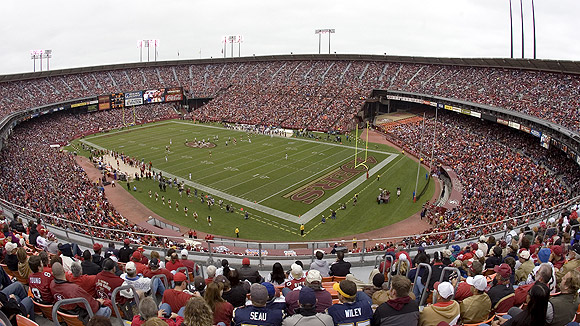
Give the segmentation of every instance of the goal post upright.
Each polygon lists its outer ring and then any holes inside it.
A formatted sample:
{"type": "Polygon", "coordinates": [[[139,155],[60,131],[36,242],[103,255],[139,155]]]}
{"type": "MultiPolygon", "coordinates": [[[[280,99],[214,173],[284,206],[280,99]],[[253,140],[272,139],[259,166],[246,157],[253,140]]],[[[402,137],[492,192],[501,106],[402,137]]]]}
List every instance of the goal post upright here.
{"type": "MultiPolygon", "coordinates": [[[[358,144],[359,140],[358,129],[358,125],[356,128],[355,144],[355,148],[354,167],[355,169],[361,165],[365,167],[368,173],[369,168],[366,164],[368,156],[368,135],[369,123],[367,120],[366,125],[366,139],[364,151],[364,161],[363,161],[359,163],[358,160],[358,144]]],[[[362,132],[361,135],[362,137],[362,132]]]]}

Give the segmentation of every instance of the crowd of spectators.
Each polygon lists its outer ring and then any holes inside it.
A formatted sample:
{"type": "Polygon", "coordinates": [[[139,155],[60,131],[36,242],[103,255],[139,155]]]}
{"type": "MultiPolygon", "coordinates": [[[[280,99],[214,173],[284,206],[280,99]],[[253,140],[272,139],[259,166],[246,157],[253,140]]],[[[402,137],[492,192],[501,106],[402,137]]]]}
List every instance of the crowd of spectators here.
{"type": "Polygon", "coordinates": [[[372,89],[389,89],[423,93],[495,106],[531,115],[566,127],[576,132],[580,131],[580,79],[576,76],[545,72],[492,68],[411,64],[386,62],[332,61],[298,61],[277,61],[188,65],[125,69],[67,75],[20,81],[0,83],[0,117],[12,112],[47,104],[102,94],[181,86],[189,97],[210,97],[215,99],[194,113],[194,119],[209,121],[223,121],[270,125],[292,128],[308,128],[312,130],[348,130],[355,115],[372,89]]]}
{"type": "MultiPolygon", "coordinates": [[[[421,134],[425,135],[421,157],[429,164],[434,150],[434,165],[450,166],[457,174],[462,186],[462,201],[456,209],[449,210],[442,214],[440,210],[429,206],[426,217],[433,223],[433,228],[425,233],[468,229],[452,234],[443,234],[414,239],[415,244],[434,244],[477,236],[489,231],[507,227],[506,222],[479,228],[471,227],[490,222],[500,222],[507,218],[518,216],[551,207],[576,195],[580,185],[580,173],[578,165],[571,161],[559,150],[549,151],[539,146],[539,139],[531,135],[527,137],[507,127],[503,128],[459,115],[441,111],[436,123],[434,117],[427,117],[424,131],[422,121],[398,125],[389,129],[389,135],[402,143],[404,149],[418,154],[421,146],[421,134]]],[[[508,224],[514,225],[524,222],[523,220],[511,220],[508,224]]]]}
{"type": "MultiPolygon", "coordinates": [[[[483,236],[462,248],[457,245],[429,254],[421,246],[414,257],[402,248],[388,247],[384,253],[385,261],[371,271],[367,281],[355,278],[344,251],[338,251],[336,259],[329,263],[322,251],[316,251],[317,260],[307,269],[301,261],[295,261],[286,272],[279,262],[272,263],[271,272],[263,276],[246,256],[238,267],[225,260],[204,267],[207,277],[202,277],[198,265],[189,259],[189,251],[181,248],[170,248],[163,259],[155,250],[148,256],[128,238],[120,249],[109,246],[106,251],[98,241],[92,248],[81,253],[74,244],[58,243],[56,252],[52,252],[43,245],[46,230],[42,220],[25,225],[19,220],[0,219],[4,237],[0,239],[0,259],[6,266],[0,270],[0,291],[6,298],[0,308],[7,316],[23,315],[35,320],[34,304],[51,305],[60,300],[80,297],[86,299],[96,319],[110,322],[113,305],[119,305],[125,319],[136,325],[268,325],[272,326],[365,324],[378,326],[399,325],[523,325],[576,326],[579,315],[580,261],[579,205],[573,205],[562,217],[566,220],[550,221],[545,230],[513,230],[501,239],[483,236]],[[122,290],[113,295],[114,289],[130,284],[135,290],[122,290]]],[[[82,323],[92,325],[83,304],[70,304],[61,307],[67,314],[77,314],[82,323]]]]}
{"type": "MultiPolygon", "coordinates": [[[[113,231],[120,230],[135,232],[148,232],[132,224],[120,215],[108,201],[105,195],[95,185],[94,180],[90,180],[80,166],[76,164],[73,154],[50,145],[65,144],[76,136],[99,131],[120,128],[124,126],[122,110],[110,110],[91,113],[78,113],[60,112],[24,122],[16,128],[0,153],[0,197],[12,203],[28,209],[53,216],[48,223],[79,232],[88,233],[99,238],[121,240],[127,238],[127,234],[113,231]],[[84,223],[105,228],[86,230],[84,223]],[[66,221],[78,222],[82,224],[74,224],[66,221]]],[[[157,104],[135,111],[135,119],[137,123],[143,123],[159,119],[172,117],[175,113],[170,104],[157,104]]],[[[158,239],[144,237],[135,239],[144,243],[154,243],[158,239]]]]}

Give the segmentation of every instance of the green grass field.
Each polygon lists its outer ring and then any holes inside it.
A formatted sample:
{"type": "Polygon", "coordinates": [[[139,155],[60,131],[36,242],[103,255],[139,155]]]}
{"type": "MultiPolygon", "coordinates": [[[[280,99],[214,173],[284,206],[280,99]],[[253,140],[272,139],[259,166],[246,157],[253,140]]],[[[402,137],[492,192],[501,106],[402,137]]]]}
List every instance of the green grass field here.
{"type": "MultiPolygon", "coordinates": [[[[189,199],[185,193],[180,197],[176,188],[167,188],[167,192],[160,192],[157,181],[141,180],[133,183],[138,189],[133,195],[156,213],[185,227],[235,238],[234,229],[239,226],[241,238],[258,240],[291,241],[326,239],[369,231],[397,222],[417,212],[425,201],[431,199],[435,185],[431,181],[420,201],[412,202],[418,164],[388,146],[370,143],[367,164],[370,169],[369,179],[362,167],[354,168],[354,141],[348,142],[343,135],[343,144],[327,141],[325,135],[319,140],[263,136],[222,128],[216,125],[195,124],[191,122],[174,120],[89,136],[81,140],[87,144],[120,152],[153,163],[153,168],[163,171],[164,176],[175,176],[193,190],[189,199]],[[149,190],[179,203],[179,211],[149,197],[149,190]],[[380,188],[391,191],[391,203],[379,205],[375,202],[380,188]],[[204,139],[216,144],[214,148],[193,148],[185,144],[194,140],[204,139]],[[210,208],[201,202],[201,194],[213,193],[216,204],[210,208]],[[330,217],[330,209],[336,209],[337,219],[320,224],[322,215],[330,217]],[[234,203],[235,213],[225,213],[225,205],[234,203]],[[304,238],[300,236],[299,226],[306,221],[304,238]],[[401,198],[397,199],[395,194],[397,186],[402,188],[401,198]],[[211,228],[206,221],[208,215],[212,215],[213,221],[211,228]],[[200,215],[197,223],[192,217],[194,210],[200,215]],[[352,198],[358,193],[358,203],[354,207],[352,198]],[[217,203],[220,198],[225,201],[222,210],[217,203]],[[185,205],[190,210],[187,218],[183,211],[185,205]],[[339,204],[345,204],[347,209],[339,210],[339,204]],[[198,197],[193,196],[194,189],[198,189],[198,197]],[[250,219],[243,219],[247,210],[250,219]],[[170,154],[165,150],[170,144],[170,154]]],[[[425,171],[422,167],[419,179],[419,192],[426,184],[425,171]]]]}

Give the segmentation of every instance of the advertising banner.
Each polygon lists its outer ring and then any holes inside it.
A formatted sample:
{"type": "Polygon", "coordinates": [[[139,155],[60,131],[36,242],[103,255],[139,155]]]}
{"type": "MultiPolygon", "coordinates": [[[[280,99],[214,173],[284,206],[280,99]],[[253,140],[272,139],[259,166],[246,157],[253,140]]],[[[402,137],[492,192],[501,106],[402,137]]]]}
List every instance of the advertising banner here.
{"type": "Polygon", "coordinates": [[[143,100],[143,92],[141,91],[136,91],[134,92],[128,92],[124,94],[125,104],[126,107],[133,106],[141,105],[144,103],[143,100]]]}

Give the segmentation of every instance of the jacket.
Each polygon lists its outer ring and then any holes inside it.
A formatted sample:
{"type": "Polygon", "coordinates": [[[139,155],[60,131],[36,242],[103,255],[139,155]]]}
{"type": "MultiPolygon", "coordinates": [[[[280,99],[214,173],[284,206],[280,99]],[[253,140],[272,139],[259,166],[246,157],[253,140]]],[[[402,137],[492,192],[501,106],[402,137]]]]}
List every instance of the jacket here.
{"type": "Polygon", "coordinates": [[[316,313],[314,314],[296,314],[287,318],[283,320],[282,325],[283,326],[333,326],[334,324],[332,317],[326,314],[320,313],[316,313]]]}
{"type": "Polygon", "coordinates": [[[102,267],[97,264],[96,264],[91,261],[83,261],[82,263],[81,261],[82,273],[82,274],[91,275],[95,275],[102,271],[102,267]]]}
{"type": "Polygon", "coordinates": [[[452,300],[447,302],[438,302],[438,303],[426,306],[420,314],[420,318],[419,323],[420,326],[436,326],[439,322],[444,321],[452,325],[457,324],[460,314],[460,306],[457,302],[452,300]]]}
{"type": "Polygon", "coordinates": [[[547,324],[550,326],[555,326],[566,325],[573,320],[577,310],[580,303],[579,299],[577,294],[571,293],[572,294],[565,293],[567,294],[560,294],[553,296],[549,299],[549,302],[552,306],[552,319],[550,323],[547,324]]]}
{"type": "Polygon", "coordinates": [[[463,301],[460,305],[460,312],[463,323],[476,323],[485,321],[488,317],[491,310],[491,301],[489,297],[485,292],[481,294],[473,295],[463,300],[463,301]]]}
{"type": "Polygon", "coordinates": [[[260,282],[262,278],[257,269],[248,265],[244,265],[238,269],[239,276],[240,280],[247,280],[252,283],[256,283],[260,282]]]}
{"type": "Polygon", "coordinates": [[[335,262],[330,266],[330,274],[334,276],[335,276],[343,277],[350,273],[351,263],[343,260],[335,262]]]}
{"type": "MultiPolygon", "coordinates": [[[[332,305],[332,296],[327,290],[323,289],[315,289],[314,293],[317,300],[316,307],[316,312],[323,312],[332,305]]],[[[299,308],[299,304],[298,302],[300,290],[294,290],[286,294],[285,298],[287,313],[291,315],[295,314],[295,309],[299,308]]]]}
{"type": "Polygon", "coordinates": [[[420,313],[419,312],[419,308],[416,300],[411,300],[399,310],[394,308],[386,302],[381,304],[375,311],[372,320],[372,326],[399,326],[414,326],[418,325],[420,313]]]}
{"type": "Polygon", "coordinates": [[[517,284],[518,283],[524,281],[524,283],[527,279],[529,273],[533,271],[533,270],[535,266],[532,259],[530,257],[530,259],[520,265],[520,267],[516,270],[515,275],[517,284]]]}
{"type": "MultiPolygon", "coordinates": [[[[76,284],[68,282],[63,280],[53,279],[50,286],[51,294],[52,292],[55,301],[59,301],[65,299],[82,297],[88,301],[92,311],[94,314],[98,311],[100,307],[100,303],[86,292],[86,291],[76,284]]],[[[66,305],[60,306],[66,310],[74,310],[78,307],[85,310],[84,304],[80,303],[66,305]]]]}
{"type": "Polygon", "coordinates": [[[310,266],[310,269],[314,269],[319,271],[322,277],[328,277],[330,272],[330,269],[327,261],[323,260],[318,260],[318,259],[314,261],[313,261],[310,266]]]}

